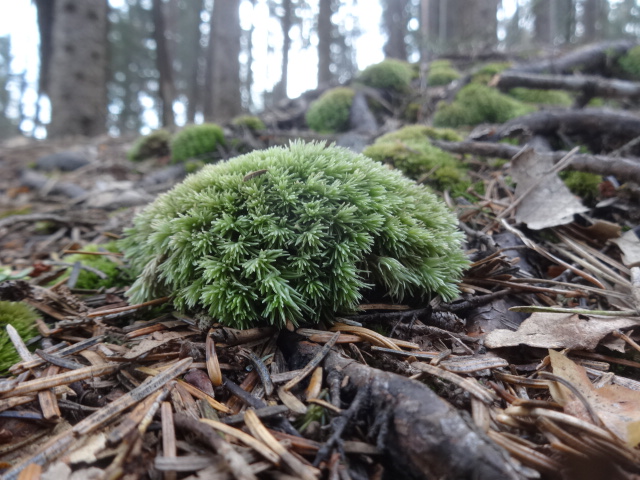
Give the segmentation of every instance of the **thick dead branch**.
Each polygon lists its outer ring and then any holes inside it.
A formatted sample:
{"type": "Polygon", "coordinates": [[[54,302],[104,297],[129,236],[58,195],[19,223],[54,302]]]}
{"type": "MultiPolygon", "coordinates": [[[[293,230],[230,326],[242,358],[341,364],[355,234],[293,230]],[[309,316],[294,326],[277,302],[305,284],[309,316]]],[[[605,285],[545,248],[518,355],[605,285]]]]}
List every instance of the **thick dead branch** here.
{"type": "MultiPolygon", "coordinates": [[[[325,358],[325,367],[328,372],[339,371],[348,378],[350,386],[359,389],[369,389],[370,408],[366,409],[366,420],[370,427],[377,427],[377,445],[384,453],[390,469],[402,472],[402,478],[439,478],[512,479],[520,478],[506,454],[486,436],[426,386],[396,374],[381,371],[345,358],[333,351],[325,358]]],[[[304,356],[312,356],[318,351],[319,347],[306,343],[300,343],[297,350],[304,356]]]]}
{"type": "Polygon", "coordinates": [[[619,40],[588,45],[554,59],[550,59],[518,66],[512,69],[519,72],[568,74],[577,71],[584,73],[602,73],[608,70],[608,66],[618,57],[634,46],[635,42],[624,40],[619,40]]]}
{"type": "Polygon", "coordinates": [[[640,83],[614,79],[608,79],[597,76],[555,75],[542,74],[514,71],[504,71],[498,78],[496,86],[503,91],[518,87],[541,89],[556,89],[578,91],[590,97],[600,97],[619,98],[640,96],[640,83]]]}
{"type": "MultiPolygon", "coordinates": [[[[571,163],[572,169],[603,175],[612,175],[624,181],[640,182],[640,161],[627,158],[620,158],[601,155],[575,154],[571,163]]],[[[510,159],[522,149],[522,147],[496,143],[467,141],[459,142],[433,141],[434,145],[442,149],[453,153],[468,154],[491,157],[510,159]]],[[[558,162],[569,152],[563,151],[544,153],[553,157],[554,163],[558,162]]]]}

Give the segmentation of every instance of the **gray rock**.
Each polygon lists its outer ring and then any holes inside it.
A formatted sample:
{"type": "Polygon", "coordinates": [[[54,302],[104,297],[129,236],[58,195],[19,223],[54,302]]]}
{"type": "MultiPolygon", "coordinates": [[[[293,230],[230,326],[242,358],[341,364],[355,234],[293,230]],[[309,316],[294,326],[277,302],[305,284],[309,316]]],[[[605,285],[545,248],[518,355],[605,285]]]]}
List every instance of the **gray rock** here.
{"type": "Polygon", "coordinates": [[[139,183],[142,188],[146,187],[173,182],[177,182],[185,177],[186,173],[184,164],[173,165],[154,172],[144,177],[139,183]]]}
{"type": "Polygon", "coordinates": [[[63,195],[70,198],[78,198],[83,196],[87,193],[86,190],[79,186],[69,182],[53,181],[45,176],[35,171],[27,169],[22,172],[20,181],[22,185],[34,190],[43,190],[45,194],[56,194],[63,195]]]}
{"type": "Polygon", "coordinates": [[[85,156],[77,152],[71,151],[65,151],[46,155],[37,159],[35,168],[39,170],[48,171],[58,170],[63,171],[72,171],[91,163],[85,157],[85,156]]]}
{"type": "Polygon", "coordinates": [[[350,114],[350,130],[360,133],[366,133],[370,134],[376,132],[378,128],[378,126],[375,118],[368,106],[366,97],[364,93],[360,91],[357,91],[353,99],[350,114]]]}
{"type": "Polygon", "coordinates": [[[108,191],[100,192],[94,195],[87,201],[86,205],[93,208],[98,208],[108,210],[115,210],[121,208],[137,206],[146,204],[153,200],[153,196],[133,190],[123,191],[112,190],[114,191],[108,191]]]}
{"type": "Polygon", "coordinates": [[[339,136],[336,141],[336,145],[350,149],[357,153],[361,153],[371,142],[372,139],[370,135],[354,132],[348,132],[339,136]]]}

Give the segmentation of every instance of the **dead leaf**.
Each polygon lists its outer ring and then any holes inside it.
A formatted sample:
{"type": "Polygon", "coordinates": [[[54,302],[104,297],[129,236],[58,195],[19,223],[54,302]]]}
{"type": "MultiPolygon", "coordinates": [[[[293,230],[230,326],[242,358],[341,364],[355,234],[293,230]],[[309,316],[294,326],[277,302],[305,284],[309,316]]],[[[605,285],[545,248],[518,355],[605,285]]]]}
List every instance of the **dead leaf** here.
{"type": "MultiPolygon", "coordinates": [[[[596,389],[589,379],[584,368],[558,352],[550,349],[549,354],[554,374],[570,382],[584,397],[603,423],[630,447],[635,447],[640,441],[640,392],[629,389],[619,385],[609,385],[596,389]]],[[[567,388],[553,381],[550,391],[555,401],[563,405],[565,413],[571,414],[588,422],[592,420],[583,403],[567,388]]]]}
{"type": "Polygon", "coordinates": [[[525,223],[530,229],[537,230],[550,227],[572,223],[574,214],[589,211],[572,193],[553,170],[554,165],[551,156],[538,154],[532,149],[526,149],[511,160],[511,173],[517,185],[515,193],[516,197],[520,197],[526,194],[520,203],[516,211],[516,222],[525,223]]]}
{"type": "Polygon", "coordinates": [[[640,266],[640,240],[634,230],[629,230],[619,238],[611,241],[619,247],[623,254],[622,259],[624,264],[628,267],[640,266]]]}
{"type": "Polygon", "coordinates": [[[633,318],[594,316],[561,313],[535,312],[521,324],[517,331],[498,329],[491,332],[485,337],[485,346],[492,348],[515,346],[522,344],[540,348],[565,348],[589,350],[593,350],[605,336],[615,330],[633,327],[638,325],[638,320],[633,318]]]}

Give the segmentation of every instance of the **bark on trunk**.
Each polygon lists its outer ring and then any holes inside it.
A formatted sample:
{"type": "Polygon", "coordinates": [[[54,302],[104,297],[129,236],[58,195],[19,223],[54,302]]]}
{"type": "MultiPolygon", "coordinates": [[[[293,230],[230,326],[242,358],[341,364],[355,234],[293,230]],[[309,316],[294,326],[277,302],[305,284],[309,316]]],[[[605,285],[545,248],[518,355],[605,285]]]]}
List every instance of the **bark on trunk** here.
{"type": "Polygon", "coordinates": [[[48,133],[51,138],[69,135],[95,136],[105,132],[107,107],[106,94],[107,60],[107,17],[108,5],[106,0],[67,0],[55,2],[52,41],[53,50],[49,74],[49,94],[52,110],[48,133]]]}
{"type": "Polygon", "coordinates": [[[330,70],[331,60],[331,34],[332,26],[331,22],[332,10],[332,0],[320,0],[319,6],[318,23],[318,87],[328,86],[331,82],[332,75],[330,70]]]}
{"type": "Polygon", "coordinates": [[[172,69],[167,44],[165,33],[166,29],[164,14],[162,10],[162,0],[153,0],[153,6],[152,11],[154,27],[154,39],[156,43],[156,64],[159,74],[159,96],[161,104],[161,116],[162,126],[172,129],[175,127],[175,118],[173,110],[173,101],[175,97],[175,89],[173,81],[172,69]]]}
{"type": "Polygon", "coordinates": [[[405,39],[407,32],[407,10],[408,4],[407,0],[386,0],[384,4],[383,22],[384,28],[387,34],[387,41],[384,47],[384,52],[386,57],[407,60],[407,51],[405,39]]]}

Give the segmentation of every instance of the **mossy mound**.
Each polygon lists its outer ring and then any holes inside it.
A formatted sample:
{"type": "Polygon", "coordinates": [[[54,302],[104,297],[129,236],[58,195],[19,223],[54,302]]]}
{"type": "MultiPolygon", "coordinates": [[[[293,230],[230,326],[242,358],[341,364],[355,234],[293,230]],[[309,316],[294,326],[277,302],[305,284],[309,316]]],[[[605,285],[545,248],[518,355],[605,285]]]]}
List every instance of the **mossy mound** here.
{"type": "Polygon", "coordinates": [[[142,273],[128,292],[133,303],[171,293],[176,308],[204,310],[216,321],[239,329],[266,323],[282,326],[287,322],[320,321],[341,313],[354,312],[366,292],[389,295],[389,301],[398,301],[406,296],[424,297],[436,294],[450,300],[457,295],[456,283],[467,263],[461,249],[462,234],[457,230],[457,220],[436,196],[396,171],[390,171],[381,164],[347,149],[315,143],[293,142],[288,148],[278,147],[250,153],[203,169],[160,197],[139,215],[120,243],[133,269],[142,273]]]}
{"type": "Polygon", "coordinates": [[[471,79],[471,83],[475,83],[485,85],[487,85],[494,77],[496,75],[511,67],[511,63],[507,62],[495,62],[486,64],[481,67],[473,73],[471,79]]]}
{"type": "Polygon", "coordinates": [[[370,87],[384,89],[398,93],[404,93],[409,91],[412,79],[414,75],[412,67],[409,63],[395,59],[386,59],[379,63],[371,65],[365,68],[357,77],[358,82],[370,87]]]}
{"type": "Polygon", "coordinates": [[[450,62],[447,60],[436,60],[430,64],[427,80],[427,85],[432,86],[436,86],[447,85],[453,81],[461,77],[460,73],[452,67],[450,62]]]}
{"type": "Polygon", "coordinates": [[[565,106],[570,107],[573,103],[573,97],[568,92],[561,90],[547,90],[523,88],[519,87],[510,90],[508,95],[522,102],[527,103],[547,105],[565,106]]]}
{"type": "Polygon", "coordinates": [[[409,126],[379,137],[374,144],[366,148],[363,153],[373,159],[383,163],[389,163],[409,177],[427,181],[435,188],[441,190],[450,189],[456,196],[464,193],[470,185],[465,169],[458,160],[448,153],[432,145],[429,139],[436,139],[457,141],[461,139],[456,132],[446,129],[442,130],[420,125],[409,126]]]}
{"type": "Polygon", "coordinates": [[[526,114],[535,110],[534,106],[528,105],[485,85],[475,84],[470,84],[461,89],[452,104],[440,103],[433,119],[433,125],[440,127],[448,127],[471,126],[483,123],[503,123],[509,120],[526,114]]]}
{"type": "Polygon", "coordinates": [[[262,120],[258,116],[252,115],[241,115],[236,117],[232,120],[232,124],[236,126],[244,127],[254,132],[258,132],[266,129],[266,126],[262,120]]]}
{"type": "Polygon", "coordinates": [[[619,58],[618,62],[622,69],[627,73],[636,78],[640,77],[640,46],[636,46],[627,51],[627,53],[619,58]]]}
{"type": "MultiPolygon", "coordinates": [[[[106,275],[106,278],[102,278],[97,274],[85,269],[81,269],[74,288],[91,290],[102,288],[108,288],[116,286],[126,286],[133,280],[128,272],[117,263],[114,258],[108,255],[74,254],[63,256],[63,260],[68,263],[72,263],[79,262],[88,267],[98,270],[106,275]]],[[[81,251],[92,252],[108,252],[117,253],[118,251],[115,242],[102,245],[90,244],[83,247],[81,251]]],[[[72,271],[70,267],[65,274],[68,277],[72,271]]]]}
{"type": "Polygon", "coordinates": [[[596,201],[599,194],[599,186],[603,181],[601,176],[593,173],[571,170],[561,171],[559,175],[572,193],[578,196],[583,200],[585,204],[592,204],[596,201]]]}
{"type": "Polygon", "coordinates": [[[37,329],[35,323],[38,315],[34,309],[24,303],[16,302],[0,301],[0,375],[6,374],[11,366],[21,360],[6,331],[6,326],[10,324],[14,327],[24,341],[27,341],[37,335],[37,329]]]}
{"type": "Polygon", "coordinates": [[[138,139],[127,153],[128,158],[132,161],[141,161],[149,158],[166,156],[170,154],[170,147],[171,135],[169,131],[162,129],[153,131],[149,134],[138,139]]]}
{"type": "Polygon", "coordinates": [[[327,91],[311,104],[306,114],[306,122],[310,129],[320,133],[331,133],[340,132],[348,130],[351,107],[355,93],[353,89],[346,87],[338,87],[327,91]]]}
{"type": "Polygon", "coordinates": [[[225,140],[223,130],[217,124],[211,123],[205,123],[198,125],[190,125],[185,127],[179,132],[175,136],[171,143],[172,163],[178,163],[190,159],[196,159],[206,161],[210,161],[215,159],[219,147],[225,145],[225,140]]]}

